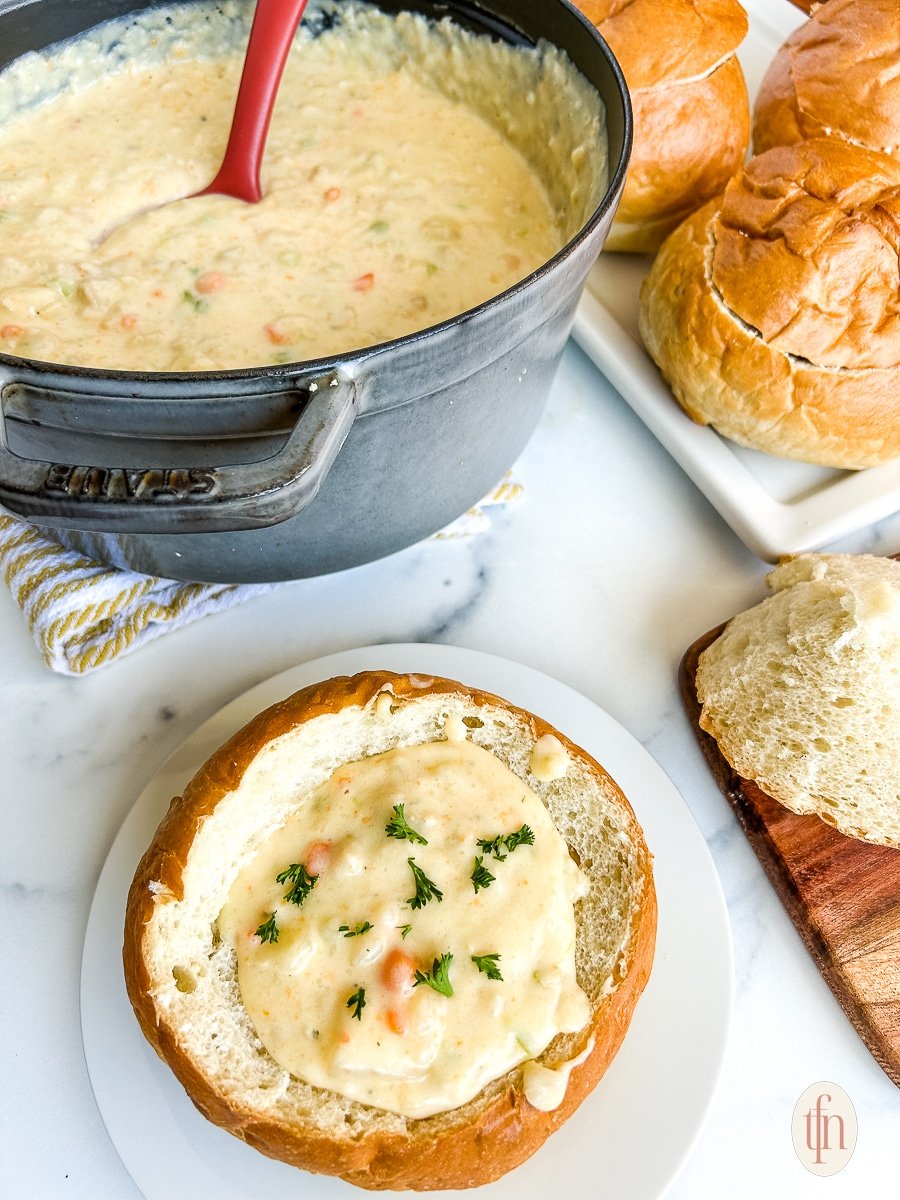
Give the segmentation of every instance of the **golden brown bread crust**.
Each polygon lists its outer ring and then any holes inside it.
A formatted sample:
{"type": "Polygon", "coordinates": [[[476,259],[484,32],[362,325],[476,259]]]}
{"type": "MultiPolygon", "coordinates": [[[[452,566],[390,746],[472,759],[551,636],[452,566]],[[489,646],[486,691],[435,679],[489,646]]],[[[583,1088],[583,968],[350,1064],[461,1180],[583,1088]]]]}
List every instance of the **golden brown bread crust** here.
{"type": "Polygon", "coordinates": [[[900,366],[900,162],[831,138],[774,149],[754,159],[726,188],[717,223],[712,279],[727,305],[774,347],[829,368],[879,368],[900,366]]]}
{"type": "Polygon", "coordinates": [[[642,289],[640,325],[643,341],[689,415],[737,442],[781,456],[845,468],[868,467],[900,456],[900,302],[897,249],[900,244],[900,165],[887,157],[830,138],[773,149],[757,157],[730,183],[724,195],[685,222],[665,243],[642,289]]]}
{"type": "MultiPolygon", "coordinates": [[[[461,1188],[489,1182],[529,1158],[574,1111],[599,1080],[617,1052],[650,973],[655,943],[657,906],[646,844],[625,797],[618,793],[640,849],[644,885],[632,937],[616,973],[617,990],[601,999],[579,1044],[582,1049],[594,1035],[594,1047],[583,1063],[573,1069],[562,1104],[551,1113],[534,1109],[511,1080],[472,1118],[474,1101],[459,1111],[465,1118],[448,1127],[447,1115],[408,1121],[405,1135],[379,1131],[360,1137],[349,1132],[343,1138],[315,1128],[298,1128],[230,1104],[180,1047],[177,1035],[153,1000],[150,976],[143,955],[143,933],[155,907],[151,884],[162,883],[177,899],[183,895],[182,872],[196,832],[220,799],[235,787],[262,745],[320,714],[366,704],[388,685],[399,700],[434,694],[464,695],[479,707],[486,704],[516,713],[523,712],[503,699],[446,679],[368,672],[311,686],[260,714],[216,752],[172,804],[137,870],[128,896],[123,953],[126,988],[145,1037],[177,1076],[195,1105],[206,1117],[265,1154],[313,1172],[335,1174],[369,1189],[412,1189],[461,1188]]],[[[570,753],[610,779],[594,760],[557,730],[532,714],[526,714],[537,736],[553,732],[570,753]]]]}
{"type": "Polygon", "coordinates": [[[732,55],[747,33],[748,24],[745,12],[735,0],[579,0],[578,6],[599,29],[619,62],[631,90],[653,88],[691,80],[708,73],[732,55]]]}
{"type": "Polygon", "coordinates": [[[634,117],[634,146],[624,192],[606,246],[611,251],[652,253],[684,218],[720,192],[745,159],[749,136],[749,105],[745,81],[737,60],[732,56],[711,74],[693,82],[631,93],[634,117]]]}
{"type": "Polygon", "coordinates": [[[634,142],[624,193],[606,246],[610,251],[653,252],[682,219],[719,193],[746,157],[750,133],[749,101],[743,74],[734,53],[748,31],[746,14],[736,0],[578,0],[578,6],[596,25],[620,63],[628,85],[634,113],[634,142]]]}
{"type": "Polygon", "coordinates": [[[828,134],[900,156],[900,73],[896,70],[900,57],[900,5],[897,0],[831,0],[814,10],[810,20],[796,30],[776,54],[761,85],[754,108],[753,141],[757,153],[774,146],[828,134]]]}

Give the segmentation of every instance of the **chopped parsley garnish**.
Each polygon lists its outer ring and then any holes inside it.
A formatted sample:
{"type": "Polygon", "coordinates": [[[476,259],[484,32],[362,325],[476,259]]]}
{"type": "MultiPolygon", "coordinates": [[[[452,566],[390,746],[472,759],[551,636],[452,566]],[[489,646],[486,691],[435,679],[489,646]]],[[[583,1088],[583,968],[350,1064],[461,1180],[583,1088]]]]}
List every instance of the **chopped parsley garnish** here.
{"type": "Polygon", "coordinates": [[[441,902],[443,898],[443,893],[416,863],[410,856],[407,860],[413,874],[416,891],[414,896],[407,899],[406,903],[413,909],[421,909],[431,898],[441,902]]]}
{"type": "Polygon", "coordinates": [[[262,943],[277,943],[279,939],[279,930],[276,923],[276,916],[273,910],[265,922],[259,925],[255,931],[256,936],[259,937],[262,943]]]}
{"type": "Polygon", "coordinates": [[[498,953],[490,953],[483,955],[472,955],[471,960],[476,966],[480,972],[485,973],[490,980],[502,981],[502,975],[499,969],[498,965],[501,955],[498,953]]]}
{"type": "Polygon", "coordinates": [[[366,1006],[365,994],[365,990],[362,986],[357,989],[346,1001],[346,1007],[354,1010],[351,1014],[351,1019],[361,1020],[362,1009],[366,1006]]]}
{"type": "Polygon", "coordinates": [[[389,228],[389,223],[384,220],[376,220],[370,225],[369,230],[374,233],[379,234],[383,234],[387,232],[389,228]]]}
{"type": "Polygon", "coordinates": [[[410,827],[405,818],[404,811],[405,805],[401,803],[393,806],[391,819],[385,827],[385,831],[389,837],[399,840],[405,840],[423,845],[428,845],[427,839],[410,827]]]}
{"type": "Polygon", "coordinates": [[[507,848],[510,852],[514,851],[519,845],[534,845],[534,833],[527,824],[523,824],[518,830],[506,836],[505,841],[507,848]]]}
{"type": "Polygon", "coordinates": [[[476,894],[481,889],[486,889],[495,880],[495,876],[483,865],[483,857],[479,856],[475,858],[474,867],[470,877],[476,894]]]}
{"type": "Polygon", "coordinates": [[[478,839],[477,845],[487,855],[493,856],[497,861],[502,861],[520,845],[534,845],[534,833],[527,824],[523,824],[518,830],[506,835],[498,835],[491,839],[478,839]]]}
{"type": "Polygon", "coordinates": [[[293,885],[283,898],[287,901],[300,906],[305,902],[316,883],[318,876],[309,874],[303,864],[294,863],[276,876],[276,882],[282,884],[289,882],[293,885]]]}
{"type": "Polygon", "coordinates": [[[479,848],[487,855],[492,856],[499,861],[503,861],[507,856],[503,851],[504,847],[504,840],[502,835],[498,835],[492,839],[478,839],[477,843],[479,848]]]}
{"type": "Polygon", "coordinates": [[[193,308],[195,312],[201,313],[207,311],[209,304],[207,300],[194,294],[191,290],[185,289],[182,294],[182,300],[193,308]]]}
{"type": "Polygon", "coordinates": [[[360,936],[371,930],[374,926],[369,921],[364,921],[352,927],[345,925],[339,926],[339,932],[342,932],[346,938],[360,936]]]}
{"type": "Polygon", "coordinates": [[[427,973],[416,969],[414,986],[427,985],[437,992],[448,997],[452,997],[453,989],[449,977],[449,969],[454,956],[450,953],[446,953],[434,959],[431,970],[427,973]]]}
{"type": "Polygon", "coordinates": [[[405,940],[405,939],[413,928],[411,924],[404,924],[396,927],[401,933],[401,939],[405,940]]]}

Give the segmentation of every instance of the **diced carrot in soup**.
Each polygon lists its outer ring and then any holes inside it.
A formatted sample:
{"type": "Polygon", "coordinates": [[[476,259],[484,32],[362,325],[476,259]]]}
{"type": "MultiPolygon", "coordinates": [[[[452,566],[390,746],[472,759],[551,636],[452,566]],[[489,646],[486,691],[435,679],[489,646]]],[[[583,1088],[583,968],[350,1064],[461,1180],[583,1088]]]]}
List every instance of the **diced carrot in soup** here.
{"type": "Polygon", "coordinates": [[[210,294],[220,290],[226,286],[228,282],[228,278],[224,273],[212,271],[200,275],[196,280],[195,285],[195,290],[201,294],[210,294]]]}
{"type": "Polygon", "coordinates": [[[382,981],[385,987],[389,992],[403,996],[411,996],[415,983],[415,962],[411,955],[404,950],[397,948],[390,952],[385,961],[382,971],[382,981]]]}
{"type": "Polygon", "coordinates": [[[291,342],[290,334],[275,322],[263,326],[263,329],[268,339],[272,344],[279,345],[287,345],[291,342]]]}
{"type": "Polygon", "coordinates": [[[312,844],[307,851],[305,865],[308,873],[313,876],[318,876],[327,867],[331,853],[331,843],[327,841],[320,841],[312,844]]]}
{"type": "Polygon", "coordinates": [[[392,1007],[387,1011],[386,1018],[386,1022],[390,1030],[394,1033],[401,1036],[406,1033],[408,1026],[407,1012],[405,1008],[397,1007],[392,1007]]]}

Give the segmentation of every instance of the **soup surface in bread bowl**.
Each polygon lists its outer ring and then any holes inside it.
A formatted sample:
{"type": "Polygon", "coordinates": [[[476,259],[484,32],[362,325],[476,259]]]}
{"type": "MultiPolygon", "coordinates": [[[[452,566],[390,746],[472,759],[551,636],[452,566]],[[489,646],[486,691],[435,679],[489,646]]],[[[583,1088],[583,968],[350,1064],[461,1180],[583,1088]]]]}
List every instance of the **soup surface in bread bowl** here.
{"type": "Polygon", "coordinates": [[[0,350],[25,357],[80,366],[149,371],[216,370],[309,360],[392,340],[467,311],[525,278],[555,254],[590,214],[605,186],[604,117],[598,97],[562,54],[551,47],[517,48],[408,14],[392,18],[370,6],[314,4],[287,63],[262,171],[264,199],[256,206],[219,196],[183,199],[210,182],[225,147],[252,5],[232,3],[159,9],[103,27],[52,53],[18,60],[0,78],[0,350]]]}
{"type": "Polygon", "coordinates": [[[242,1000],[267,1050],[280,1065],[316,1085],[407,1116],[424,1117],[470,1101],[486,1083],[541,1052],[558,1032],[578,1032],[590,1016],[590,1003],[575,979],[575,904],[588,886],[539,798],[495,756],[466,740],[464,725],[445,740],[399,749],[340,767],[263,846],[234,882],[218,925],[222,938],[235,947],[242,1000]]]}

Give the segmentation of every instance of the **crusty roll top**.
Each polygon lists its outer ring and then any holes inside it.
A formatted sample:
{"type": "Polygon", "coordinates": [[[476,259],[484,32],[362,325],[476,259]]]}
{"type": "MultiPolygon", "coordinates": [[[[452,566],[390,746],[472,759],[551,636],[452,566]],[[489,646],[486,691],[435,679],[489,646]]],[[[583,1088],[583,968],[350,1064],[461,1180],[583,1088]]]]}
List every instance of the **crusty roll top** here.
{"type": "Polygon", "coordinates": [[[738,0],[577,0],[578,6],[595,23],[621,65],[631,97],[634,121],[634,140],[625,188],[606,246],[607,250],[651,254],[682,219],[719,193],[746,156],[750,131],[750,110],[745,80],[735,53],[748,29],[747,17],[738,0]]]}
{"type": "Polygon", "coordinates": [[[732,179],[724,195],[685,221],[663,245],[641,290],[640,332],[648,350],[688,415],[736,442],[771,454],[853,470],[886,462],[900,455],[900,161],[829,137],[777,148],[759,155],[732,179]]]}
{"type": "Polygon", "coordinates": [[[785,43],[772,62],[760,89],[755,111],[754,146],[759,151],[778,144],[824,135],[835,136],[890,153],[900,153],[900,0],[828,0],[785,43]]]}
{"type": "Polygon", "coordinates": [[[827,368],[879,368],[900,366],[900,163],[848,143],[822,139],[787,147],[777,147],[757,157],[729,183],[713,231],[712,281],[728,307],[775,348],[827,368]]]}
{"type": "Polygon", "coordinates": [[[746,14],[735,0],[583,0],[579,7],[597,25],[619,61],[631,91],[668,84],[693,81],[710,73],[733,53],[746,35],[748,26],[746,14]]]}

